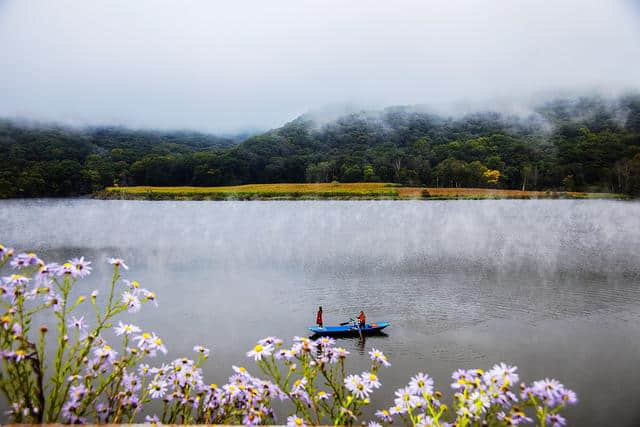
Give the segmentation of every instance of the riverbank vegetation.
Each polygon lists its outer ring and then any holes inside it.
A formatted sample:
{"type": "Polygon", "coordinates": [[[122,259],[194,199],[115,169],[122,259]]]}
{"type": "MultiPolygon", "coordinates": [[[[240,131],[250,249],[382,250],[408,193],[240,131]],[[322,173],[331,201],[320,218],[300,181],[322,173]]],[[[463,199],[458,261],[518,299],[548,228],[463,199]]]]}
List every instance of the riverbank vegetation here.
{"type": "MultiPolygon", "coordinates": [[[[349,374],[348,351],[329,338],[311,339],[297,336],[290,347],[274,336],[261,339],[246,355],[256,363],[256,368],[232,367],[233,373],[223,386],[205,382],[202,368],[211,351],[202,345],[193,346],[194,357],[178,358],[169,363],[153,363],[156,357],[167,352],[166,344],[156,333],[122,321],[125,313],[133,314],[148,306],[159,304],[155,293],[122,276],[130,267],[120,258],[107,259],[113,268],[106,295],[82,287],[92,270],[91,262],[82,257],[60,264],[43,262],[35,253],[15,254],[13,249],[0,245],[0,269],[11,266],[1,279],[0,390],[9,407],[1,419],[16,423],[133,423],[137,422],[178,424],[283,424],[297,426],[331,424],[338,425],[360,424],[366,420],[364,409],[371,404],[370,396],[382,386],[383,370],[391,364],[383,352],[373,348],[369,351],[370,366],[366,372],[349,374]],[[75,301],[69,298],[75,292],[81,292],[75,301]]],[[[577,403],[577,394],[553,378],[526,383],[521,382],[516,367],[500,363],[485,371],[481,369],[459,369],[452,374],[451,396],[446,396],[426,373],[418,373],[403,387],[396,391],[391,407],[369,412],[370,426],[395,422],[415,426],[508,426],[534,423],[539,426],[563,426],[567,423],[561,412],[568,406],[577,403]]]]}
{"type": "Polygon", "coordinates": [[[132,187],[109,187],[95,194],[97,198],[109,199],[166,200],[262,200],[335,199],[345,200],[356,199],[391,199],[410,200],[414,199],[435,200],[468,199],[591,199],[595,198],[608,199],[625,199],[625,195],[606,193],[597,193],[532,191],[474,188],[442,188],[402,187],[395,183],[363,183],[267,184],[258,184],[239,186],[207,187],[152,187],[148,186],[132,187]]]}
{"type": "Polygon", "coordinates": [[[493,112],[485,112],[447,118],[414,107],[395,107],[377,111],[363,111],[328,119],[312,115],[303,115],[279,128],[251,137],[224,138],[188,132],[162,133],[109,128],[75,130],[52,126],[28,126],[0,120],[0,197],[68,196],[93,193],[114,186],[210,187],[273,183],[392,182],[407,187],[450,188],[488,188],[492,189],[640,194],[640,95],[629,95],[614,99],[591,97],[553,100],[535,107],[529,113],[519,116],[493,112]]]}

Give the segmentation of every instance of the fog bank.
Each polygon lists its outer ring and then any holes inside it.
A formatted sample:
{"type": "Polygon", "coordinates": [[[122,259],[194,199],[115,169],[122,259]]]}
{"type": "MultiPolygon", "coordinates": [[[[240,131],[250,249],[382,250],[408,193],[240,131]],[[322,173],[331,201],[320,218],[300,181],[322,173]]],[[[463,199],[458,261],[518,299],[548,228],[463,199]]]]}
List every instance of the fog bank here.
{"type": "Polygon", "coordinates": [[[275,127],[311,109],[327,104],[344,103],[370,108],[391,105],[425,104],[440,109],[473,109],[477,105],[524,104],[541,93],[596,90],[606,94],[637,88],[640,80],[640,23],[637,4],[631,1],[561,0],[550,3],[531,0],[504,3],[490,0],[369,2],[285,0],[277,3],[256,1],[221,2],[136,1],[85,2],[77,1],[39,2],[23,0],[0,2],[0,94],[0,117],[19,117],[77,125],[119,124],[132,127],[230,132],[242,129],[275,127]]]}

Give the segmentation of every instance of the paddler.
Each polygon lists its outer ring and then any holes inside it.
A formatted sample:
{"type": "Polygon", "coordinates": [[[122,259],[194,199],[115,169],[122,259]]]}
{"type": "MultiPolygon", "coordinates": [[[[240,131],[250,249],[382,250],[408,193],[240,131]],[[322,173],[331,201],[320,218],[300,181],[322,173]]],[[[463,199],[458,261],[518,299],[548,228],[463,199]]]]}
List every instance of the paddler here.
{"type": "Polygon", "coordinates": [[[318,327],[323,328],[323,316],[322,318],[323,312],[322,307],[320,306],[317,313],[316,320],[318,327]]]}
{"type": "Polygon", "coordinates": [[[358,316],[358,321],[360,330],[361,329],[365,329],[366,322],[366,318],[363,310],[361,310],[358,316]]]}

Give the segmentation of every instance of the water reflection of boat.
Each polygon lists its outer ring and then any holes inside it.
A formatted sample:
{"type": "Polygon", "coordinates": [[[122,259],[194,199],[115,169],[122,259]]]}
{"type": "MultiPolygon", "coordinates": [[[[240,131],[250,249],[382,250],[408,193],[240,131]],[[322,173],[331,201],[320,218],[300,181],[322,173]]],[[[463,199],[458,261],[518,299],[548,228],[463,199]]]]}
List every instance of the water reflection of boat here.
{"type": "Polygon", "coordinates": [[[307,328],[315,335],[320,336],[359,336],[361,332],[364,335],[373,335],[382,333],[383,330],[391,324],[388,322],[374,322],[370,323],[366,323],[364,328],[360,328],[354,324],[327,326],[321,327],[315,326],[307,328]]]}

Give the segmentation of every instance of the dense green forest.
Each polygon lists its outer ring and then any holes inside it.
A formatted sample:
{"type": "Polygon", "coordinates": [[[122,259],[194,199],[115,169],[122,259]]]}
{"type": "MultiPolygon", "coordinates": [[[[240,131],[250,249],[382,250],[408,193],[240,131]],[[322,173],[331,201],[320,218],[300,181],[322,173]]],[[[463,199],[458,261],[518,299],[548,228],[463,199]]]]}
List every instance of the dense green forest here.
{"type": "Polygon", "coordinates": [[[136,131],[119,128],[89,128],[80,130],[54,126],[29,126],[5,120],[0,122],[0,197],[65,196],[87,194],[111,185],[212,186],[252,183],[385,181],[415,186],[466,187],[492,187],[518,189],[603,191],[640,194],[640,95],[628,95],[613,100],[596,97],[557,99],[539,106],[526,116],[484,112],[458,117],[444,117],[409,107],[393,107],[378,111],[364,111],[321,122],[310,115],[303,116],[277,129],[244,139],[218,137],[199,133],[136,131]]]}

